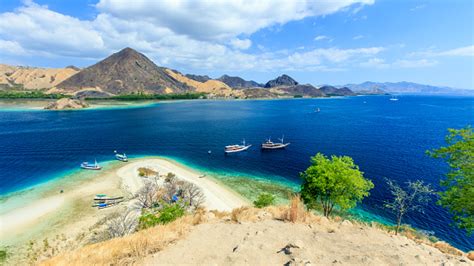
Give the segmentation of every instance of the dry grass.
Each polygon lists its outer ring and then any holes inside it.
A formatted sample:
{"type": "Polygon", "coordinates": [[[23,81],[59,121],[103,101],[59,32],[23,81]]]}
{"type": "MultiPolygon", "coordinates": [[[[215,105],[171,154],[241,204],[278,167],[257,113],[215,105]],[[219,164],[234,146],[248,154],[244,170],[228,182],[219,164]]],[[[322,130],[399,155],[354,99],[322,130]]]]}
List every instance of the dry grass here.
{"type": "Polygon", "coordinates": [[[463,255],[463,252],[453,247],[447,243],[442,241],[435,242],[433,246],[442,252],[448,254],[459,256],[463,255]]]}
{"type": "MultiPolygon", "coordinates": [[[[122,238],[118,238],[100,243],[89,245],[72,252],[60,254],[56,257],[41,263],[41,265],[127,265],[134,264],[147,255],[155,253],[163,249],[170,244],[185,237],[194,225],[204,223],[209,221],[209,219],[219,221],[228,221],[237,223],[248,222],[257,222],[263,220],[269,220],[273,219],[293,223],[302,223],[310,225],[327,223],[324,227],[328,233],[333,233],[337,231],[331,225],[338,223],[343,219],[339,217],[334,217],[330,223],[326,218],[324,222],[322,216],[316,215],[312,212],[306,211],[303,204],[298,196],[291,197],[290,205],[271,206],[261,209],[250,207],[243,207],[235,209],[230,213],[226,212],[212,211],[208,212],[204,209],[197,209],[194,215],[185,216],[169,224],[153,227],[122,238]]],[[[444,242],[428,243],[430,241],[423,241],[416,235],[407,230],[404,235],[409,238],[419,243],[422,242],[430,245],[445,253],[458,256],[464,253],[444,242]]],[[[375,224],[369,226],[385,232],[389,232],[388,228],[375,224]]],[[[355,221],[350,222],[357,226],[368,226],[363,223],[355,221]]]]}
{"type": "Polygon", "coordinates": [[[142,167],[138,168],[138,170],[139,176],[146,177],[150,177],[157,176],[158,174],[158,172],[152,169],[144,167],[142,167]]]}
{"type": "Polygon", "coordinates": [[[119,265],[130,264],[149,254],[155,253],[161,250],[168,245],[184,237],[189,232],[191,227],[198,221],[205,221],[200,219],[196,220],[196,216],[185,216],[169,224],[157,226],[128,236],[86,246],[72,252],[63,253],[49,260],[44,261],[39,265],[119,265]]]}

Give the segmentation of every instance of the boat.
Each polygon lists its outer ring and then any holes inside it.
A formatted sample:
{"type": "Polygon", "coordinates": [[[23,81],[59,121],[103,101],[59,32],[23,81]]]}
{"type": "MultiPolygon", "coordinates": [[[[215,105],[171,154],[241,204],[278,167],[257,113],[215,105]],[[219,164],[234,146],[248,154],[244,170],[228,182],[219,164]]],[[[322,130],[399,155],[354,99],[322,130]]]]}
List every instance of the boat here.
{"type": "Polygon", "coordinates": [[[320,112],[320,108],[316,108],[318,109],[315,109],[315,112],[319,113],[320,112]]]}
{"type": "Polygon", "coordinates": [[[84,162],[79,166],[83,169],[90,170],[100,170],[103,168],[97,163],[96,159],[94,164],[89,164],[88,162],[84,162]]]}
{"type": "Polygon", "coordinates": [[[394,96],[393,96],[388,100],[393,101],[398,101],[399,99],[394,96]]]}
{"type": "Polygon", "coordinates": [[[242,143],[242,145],[237,145],[239,144],[225,146],[225,150],[223,151],[227,154],[230,153],[234,153],[244,151],[248,149],[252,146],[251,144],[247,145],[246,146],[245,138],[242,143]]]}
{"type": "Polygon", "coordinates": [[[276,143],[272,142],[270,138],[266,141],[267,142],[262,143],[261,148],[262,150],[281,149],[286,148],[291,143],[284,143],[284,136],[282,136],[279,143],[276,143]]]}
{"type": "Polygon", "coordinates": [[[114,151],[116,159],[123,162],[128,162],[128,158],[124,152],[123,154],[117,153],[117,151],[114,151]]]}

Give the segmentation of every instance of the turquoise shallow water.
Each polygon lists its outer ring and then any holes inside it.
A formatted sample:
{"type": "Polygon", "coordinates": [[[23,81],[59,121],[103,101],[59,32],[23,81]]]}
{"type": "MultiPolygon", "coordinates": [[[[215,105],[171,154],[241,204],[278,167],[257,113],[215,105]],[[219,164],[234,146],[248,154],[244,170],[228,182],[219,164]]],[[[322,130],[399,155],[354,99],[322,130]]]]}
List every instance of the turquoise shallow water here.
{"type": "MultiPolygon", "coordinates": [[[[389,101],[385,96],[326,99],[267,100],[245,101],[185,101],[128,108],[87,110],[78,112],[24,111],[0,110],[0,194],[6,194],[45,182],[77,168],[82,161],[103,161],[112,159],[114,150],[124,151],[130,155],[138,156],[157,155],[169,157],[201,170],[230,178],[234,176],[267,180],[297,187],[300,181],[297,175],[309,165],[309,157],[317,152],[351,156],[376,186],[360,207],[359,212],[377,219],[391,221],[394,216],[382,207],[389,196],[384,179],[390,178],[402,183],[411,179],[422,179],[438,188],[438,182],[447,169],[443,162],[426,156],[424,151],[443,145],[447,128],[474,124],[474,98],[410,96],[400,96],[398,102],[389,101]],[[283,135],[291,144],[285,151],[261,152],[257,146],[269,136],[275,139],[283,135]],[[244,138],[254,146],[248,152],[228,156],[223,155],[223,146],[240,142],[244,138]],[[315,108],[320,108],[322,112],[314,113],[315,108]]],[[[424,213],[414,213],[407,216],[406,222],[418,228],[434,232],[436,236],[464,249],[474,249],[474,240],[463,232],[450,226],[451,218],[446,211],[432,203],[424,213]]]]}

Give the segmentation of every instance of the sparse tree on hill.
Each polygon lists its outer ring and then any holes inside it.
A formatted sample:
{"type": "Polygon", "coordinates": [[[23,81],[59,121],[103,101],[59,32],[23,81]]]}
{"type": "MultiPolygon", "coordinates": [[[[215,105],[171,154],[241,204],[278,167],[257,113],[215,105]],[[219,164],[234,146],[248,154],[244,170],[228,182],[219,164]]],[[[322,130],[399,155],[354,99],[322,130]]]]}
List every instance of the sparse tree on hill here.
{"type": "Polygon", "coordinates": [[[430,186],[423,183],[423,181],[419,180],[412,182],[411,181],[407,182],[407,188],[405,189],[402,188],[392,180],[387,180],[388,185],[391,193],[393,197],[392,201],[387,201],[384,206],[394,212],[396,216],[396,227],[395,234],[398,234],[402,221],[403,217],[406,213],[414,211],[423,212],[423,206],[428,203],[431,199],[431,197],[434,193],[430,186]]]}
{"type": "Polygon", "coordinates": [[[190,207],[196,209],[200,207],[205,201],[205,196],[201,189],[197,186],[194,184],[189,182],[185,182],[182,186],[182,196],[186,204],[190,207]]]}
{"type": "Polygon", "coordinates": [[[468,233],[474,232],[474,134],[471,126],[461,129],[448,129],[449,133],[446,137],[446,142],[448,146],[439,148],[432,151],[428,151],[428,154],[435,158],[443,158],[449,165],[451,170],[446,174],[446,178],[441,180],[441,185],[445,190],[439,193],[440,197],[439,204],[449,210],[452,214],[457,226],[460,228],[466,229],[468,233]]]}
{"type": "Polygon", "coordinates": [[[299,175],[304,180],[301,189],[301,196],[308,208],[316,208],[320,202],[324,215],[328,218],[336,205],[343,210],[352,208],[365,197],[369,195],[369,190],[374,187],[373,183],[369,180],[364,178],[363,174],[355,164],[352,158],[347,156],[332,156],[328,158],[320,153],[311,158],[312,165],[299,175]]]}

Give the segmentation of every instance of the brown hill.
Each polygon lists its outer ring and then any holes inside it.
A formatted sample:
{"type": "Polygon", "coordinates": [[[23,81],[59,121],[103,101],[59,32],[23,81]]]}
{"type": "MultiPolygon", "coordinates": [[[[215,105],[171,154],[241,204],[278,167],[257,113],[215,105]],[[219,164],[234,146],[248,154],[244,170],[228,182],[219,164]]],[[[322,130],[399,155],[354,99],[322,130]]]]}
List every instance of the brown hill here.
{"type": "Polygon", "coordinates": [[[199,81],[191,78],[180,73],[166,68],[166,73],[174,79],[194,88],[196,92],[200,92],[220,97],[238,97],[242,94],[239,90],[234,90],[226,84],[219,80],[209,79],[204,82],[199,81]]]}
{"type": "Polygon", "coordinates": [[[55,86],[66,79],[77,73],[79,71],[76,67],[56,68],[42,68],[30,67],[12,66],[0,64],[0,88],[11,89],[24,89],[28,90],[47,89],[55,86]]]}
{"type": "Polygon", "coordinates": [[[168,75],[165,68],[159,67],[144,55],[130,48],[125,48],[119,52],[115,53],[103,60],[83,70],[66,80],[58,84],[57,88],[69,92],[74,92],[90,88],[100,89],[104,92],[116,95],[121,94],[128,94],[134,92],[140,92],[160,94],[171,93],[180,93],[194,90],[194,89],[168,75]]]}

